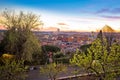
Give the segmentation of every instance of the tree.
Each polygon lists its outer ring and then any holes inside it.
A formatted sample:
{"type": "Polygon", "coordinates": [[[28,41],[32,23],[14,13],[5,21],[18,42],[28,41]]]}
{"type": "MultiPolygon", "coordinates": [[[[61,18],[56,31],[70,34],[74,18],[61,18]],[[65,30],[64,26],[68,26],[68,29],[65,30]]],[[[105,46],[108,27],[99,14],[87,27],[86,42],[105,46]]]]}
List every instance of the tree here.
{"type": "Polygon", "coordinates": [[[120,55],[120,45],[117,43],[113,43],[110,47],[109,52],[107,48],[108,48],[106,39],[103,39],[103,41],[99,40],[101,39],[96,39],[92,44],[90,47],[90,48],[87,49],[87,54],[83,53],[85,52],[80,52],[78,55],[78,53],[74,55],[74,56],[71,60],[70,62],[73,64],[77,65],[87,71],[90,72],[92,71],[93,72],[103,80],[113,80],[113,78],[117,77],[118,73],[119,75],[120,69],[120,57],[119,59],[120,55]]]}
{"type": "Polygon", "coordinates": [[[52,53],[56,53],[60,51],[60,48],[56,46],[52,45],[43,45],[42,47],[41,45],[42,51],[42,55],[41,59],[42,57],[42,62],[45,62],[42,64],[49,63],[49,59],[50,57],[52,61],[53,60],[54,54],[52,53]]]}
{"type": "Polygon", "coordinates": [[[87,49],[92,45],[90,44],[84,44],[86,45],[82,45],[80,48],[81,50],[87,54],[87,49]]]}
{"type": "Polygon", "coordinates": [[[52,45],[43,45],[42,47],[42,51],[45,52],[56,52],[60,51],[60,48],[56,46],[52,45]]]}
{"type": "Polygon", "coordinates": [[[108,31],[106,32],[102,32],[105,30],[100,30],[100,31],[97,36],[97,38],[99,38],[102,42],[104,38],[106,38],[107,44],[107,48],[109,51],[111,44],[112,46],[112,43],[116,41],[115,32],[111,32],[111,29],[109,33],[109,26],[106,27],[108,27],[108,31]]]}
{"type": "Polygon", "coordinates": [[[36,37],[31,30],[32,30],[39,26],[40,24],[41,26],[41,21],[39,21],[39,17],[34,14],[30,13],[26,13],[20,12],[21,13],[16,13],[12,11],[8,11],[8,10],[2,13],[3,20],[0,20],[0,23],[6,27],[7,29],[7,31],[6,31],[3,39],[0,44],[0,51],[3,53],[11,53],[17,56],[15,57],[20,60],[22,59],[27,61],[31,61],[32,59],[33,54],[37,53],[38,54],[40,55],[40,45],[39,41],[36,37]]]}

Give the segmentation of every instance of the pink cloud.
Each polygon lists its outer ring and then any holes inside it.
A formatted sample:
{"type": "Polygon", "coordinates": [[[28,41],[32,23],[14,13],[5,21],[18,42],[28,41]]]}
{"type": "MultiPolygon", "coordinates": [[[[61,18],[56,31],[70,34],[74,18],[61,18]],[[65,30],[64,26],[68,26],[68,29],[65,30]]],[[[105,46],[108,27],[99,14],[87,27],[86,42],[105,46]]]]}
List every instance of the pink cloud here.
{"type": "Polygon", "coordinates": [[[111,19],[120,19],[120,16],[109,16],[103,15],[100,17],[111,19]]]}
{"type": "Polygon", "coordinates": [[[59,25],[68,25],[65,23],[56,23],[59,25]]]}

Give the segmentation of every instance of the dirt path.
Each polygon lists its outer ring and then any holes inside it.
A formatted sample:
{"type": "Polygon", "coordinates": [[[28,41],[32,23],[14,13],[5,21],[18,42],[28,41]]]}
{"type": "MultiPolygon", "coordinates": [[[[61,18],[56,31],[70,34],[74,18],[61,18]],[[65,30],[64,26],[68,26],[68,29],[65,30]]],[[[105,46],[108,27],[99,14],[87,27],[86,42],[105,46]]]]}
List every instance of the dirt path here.
{"type": "Polygon", "coordinates": [[[44,75],[40,74],[40,72],[37,68],[37,70],[33,70],[29,71],[27,80],[48,80],[48,78],[44,75]]]}

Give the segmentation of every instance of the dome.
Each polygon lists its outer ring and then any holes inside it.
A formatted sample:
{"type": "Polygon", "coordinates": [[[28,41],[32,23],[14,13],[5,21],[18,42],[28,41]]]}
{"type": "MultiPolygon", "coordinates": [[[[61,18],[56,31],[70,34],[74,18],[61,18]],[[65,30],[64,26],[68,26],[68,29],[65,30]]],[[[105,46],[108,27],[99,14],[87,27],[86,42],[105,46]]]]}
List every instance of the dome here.
{"type": "Polygon", "coordinates": [[[110,27],[111,26],[106,25],[102,28],[102,32],[115,32],[115,30],[110,27]]]}

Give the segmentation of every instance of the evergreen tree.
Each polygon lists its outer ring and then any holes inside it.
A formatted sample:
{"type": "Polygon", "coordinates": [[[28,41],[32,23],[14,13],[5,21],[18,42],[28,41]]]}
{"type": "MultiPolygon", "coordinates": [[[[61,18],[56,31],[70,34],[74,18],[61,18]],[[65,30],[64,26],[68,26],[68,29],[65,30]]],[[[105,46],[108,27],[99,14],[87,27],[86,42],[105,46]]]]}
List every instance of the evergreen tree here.
{"type": "Polygon", "coordinates": [[[103,38],[103,34],[101,29],[97,36],[97,38],[99,38],[102,42],[103,38]]]}

